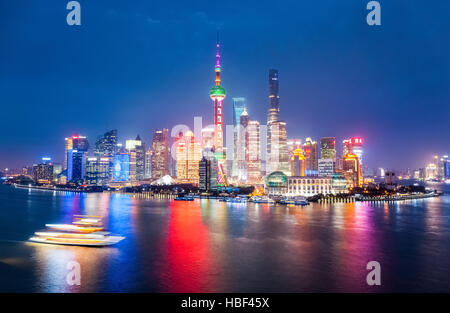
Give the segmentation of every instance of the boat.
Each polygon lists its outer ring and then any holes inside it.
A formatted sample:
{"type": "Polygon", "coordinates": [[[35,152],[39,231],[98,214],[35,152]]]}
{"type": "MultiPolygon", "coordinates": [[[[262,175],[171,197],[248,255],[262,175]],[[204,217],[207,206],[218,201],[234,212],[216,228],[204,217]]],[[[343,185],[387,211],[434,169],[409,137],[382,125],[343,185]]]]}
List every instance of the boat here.
{"type": "Polygon", "coordinates": [[[192,196],[179,196],[174,199],[176,201],[193,201],[194,199],[194,197],[192,196]]]}
{"type": "Polygon", "coordinates": [[[285,197],[280,200],[280,204],[297,205],[301,205],[301,206],[310,204],[309,203],[308,200],[307,201],[305,197],[298,196],[294,196],[296,197],[285,197]]]}
{"type": "Polygon", "coordinates": [[[247,201],[247,199],[242,197],[230,197],[225,199],[225,201],[228,203],[246,203],[247,201]]]}
{"type": "Polygon", "coordinates": [[[250,201],[256,203],[274,203],[276,202],[272,199],[266,196],[255,196],[251,198],[250,197],[250,201]]]}
{"type": "Polygon", "coordinates": [[[77,215],[74,222],[71,224],[45,224],[50,229],[47,231],[41,231],[35,232],[34,236],[29,239],[30,241],[40,243],[65,245],[88,246],[107,246],[115,244],[124,239],[126,237],[112,235],[108,232],[104,231],[100,217],[84,216],[77,215]]]}

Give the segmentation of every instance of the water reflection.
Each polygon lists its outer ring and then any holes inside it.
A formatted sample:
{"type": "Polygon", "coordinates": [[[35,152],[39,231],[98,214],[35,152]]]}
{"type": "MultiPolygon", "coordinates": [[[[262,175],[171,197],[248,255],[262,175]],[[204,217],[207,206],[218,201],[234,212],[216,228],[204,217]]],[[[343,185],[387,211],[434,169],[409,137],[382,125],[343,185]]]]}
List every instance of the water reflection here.
{"type": "Polygon", "coordinates": [[[2,291],[79,292],[149,292],[300,292],[323,291],[447,291],[450,286],[450,264],[447,259],[450,254],[450,217],[449,196],[431,199],[386,203],[343,203],[313,204],[303,207],[261,204],[228,203],[203,199],[190,202],[136,198],[129,195],[112,193],[84,194],[7,189],[0,187],[0,201],[5,205],[0,212],[0,278],[2,291]],[[24,242],[33,232],[52,222],[71,222],[75,213],[102,216],[107,227],[111,232],[123,235],[127,238],[112,248],[90,248],[32,244],[24,242]],[[366,285],[366,263],[373,260],[380,262],[382,269],[382,286],[374,288],[366,285]],[[77,261],[81,266],[81,286],[69,286],[66,282],[68,261],[77,261]]]}

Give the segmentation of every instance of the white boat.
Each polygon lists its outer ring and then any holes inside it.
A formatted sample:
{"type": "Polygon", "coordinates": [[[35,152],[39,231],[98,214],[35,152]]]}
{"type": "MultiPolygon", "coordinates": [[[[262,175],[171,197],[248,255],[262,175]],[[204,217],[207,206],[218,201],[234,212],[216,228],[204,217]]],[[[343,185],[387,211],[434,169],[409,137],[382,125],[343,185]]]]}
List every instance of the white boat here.
{"type": "Polygon", "coordinates": [[[242,197],[229,197],[231,198],[226,198],[225,201],[231,203],[246,203],[247,201],[247,199],[242,197]]]}
{"type": "Polygon", "coordinates": [[[76,216],[75,221],[71,224],[45,224],[50,230],[46,231],[36,232],[34,236],[29,239],[31,241],[41,243],[65,245],[90,246],[107,246],[115,244],[126,238],[121,236],[112,236],[109,232],[105,232],[100,217],[82,216],[76,216]]]}
{"type": "Polygon", "coordinates": [[[301,205],[307,205],[310,203],[305,199],[307,198],[299,196],[296,196],[292,197],[286,197],[280,200],[280,204],[301,205]]]}
{"type": "Polygon", "coordinates": [[[266,196],[255,196],[251,198],[250,201],[256,203],[272,203],[276,202],[272,199],[266,196]]]}

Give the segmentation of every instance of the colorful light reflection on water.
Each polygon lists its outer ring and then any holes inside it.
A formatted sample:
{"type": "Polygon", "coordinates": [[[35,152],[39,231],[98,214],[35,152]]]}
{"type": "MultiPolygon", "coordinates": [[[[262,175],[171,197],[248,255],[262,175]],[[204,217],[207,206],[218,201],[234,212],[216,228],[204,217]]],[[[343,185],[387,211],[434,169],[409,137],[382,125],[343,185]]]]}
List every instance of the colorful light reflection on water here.
{"type": "Polygon", "coordinates": [[[144,199],[125,194],[80,194],[19,189],[1,186],[0,194],[0,291],[45,292],[241,292],[408,291],[448,291],[450,287],[450,240],[450,195],[438,198],[391,203],[357,203],[313,204],[302,208],[290,206],[259,204],[226,203],[213,200],[197,200],[190,202],[144,199]],[[127,236],[115,247],[95,248],[46,245],[25,242],[33,232],[43,228],[46,223],[70,222],[74,214],[102,215],[110,232],[127,236]],[[366,284],[366,263],[372,260],[380,261],[382,268],[382,286],[370,287],[366,284]],[[78,261],[81,266],[81,286],[69,286],[66,282],[68,261],[78,261]]]}

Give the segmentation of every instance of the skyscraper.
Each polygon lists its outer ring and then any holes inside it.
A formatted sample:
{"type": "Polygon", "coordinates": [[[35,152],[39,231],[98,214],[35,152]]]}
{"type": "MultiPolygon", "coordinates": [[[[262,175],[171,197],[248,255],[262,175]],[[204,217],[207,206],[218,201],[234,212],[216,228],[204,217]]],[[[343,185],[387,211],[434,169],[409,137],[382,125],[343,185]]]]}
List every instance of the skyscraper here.
{"type": "Polygon", "coordinates": [[[42,158],[42,163],[33,165],[33,177],[34,181],[39,183],[48,184],[52,182],[54,178],[53,173],[53,165],[50,158],[42,158]]]}
{"type": "Polygon", "coordinates": [[[291,176],[299,177],[301,176],[305,176],[306,166],[306,162],[303,150],[300,148],[296,148],[292,153],[291,158],[290,156],[291,164],[291,176]]]}
{"type": "Polygon", "coordinates": [[[287,143],[286,123],[279,121],[279,88],[278,71],[274,69],[269,69],[269,106],[267,122],[267,151],[266,170],[267,174],[276,171],[281,171],[286,175],[290,175],[289,162],[289,157],[287,143]]]}
{"type": "Polygon", "coordinates": [[[85,180],[86,184],[90,185],[101,186],[107,186],[109,181],[110,157],[89,157],[86,161],[86,169],[85,180]]]}
{"type": "Polygon", "coordinates": [[[317,175],[318,173],[318,159],[317,142],[308,137],[303,145],[304,155],[305,153],[306,165],[306,175],[317,175]]]}
{"type": "Polygon", "coordinates": [[[72,149],[73,148],[73,144],[72,137],[67,137],[69,138],[65,138],[65,144],[64,161],[64,165],[63,170],[66,170],[67,168],[68,161],[67,156],[68,150],[72,149]]]}
{"type": "Polygon", "coordinates": [[[117,130],[112,130],[107,132],[96,141],[94,147],[94,155],[99,158],[109,158],[109,178],[111,181],[113,174],[113,164],[114,156],[117,151],[118,138],[118,134],[117,130]]]}
{"type": "Polygon", "coordinates": [[[160,130],[155,130],[153,136],[152,148],[153,152],[152,161],[152,178],[160,178],[166,175],[169,175],[169,156],[170,158],[169,149],[169,142],[168,129],[164,129],[160,130]]]}
{"type": "Polygon", "coordinates": [[[336,158],[335,139],[334,137],[324,137],[320,139],[321,149],[321,159],[334,159],[336,158]]]}
{"type": "Polygon", "coordinates": [[[67,165],[67,181],[78,183],[82,183],[84,179],[86,162],[86,158],[87,152],[89,148],[89,143],[86,137],[78,135],[74,135],[70,139],[66,138],[66,147],[67,153],[66,157],[67,165]]]}
{"type": "Polygon", "coordinates": [[[363,179],[362,176],[361,167],[359,161],[359,159],[357,155],[353,153],[347,153],[343,158],[343,167],[344,175],[347,179],[348,185],[352,187],[358,187],[362,186],[363,179]]]}
{"type": "Polygon", "coordinates": [[[234,156],[234,160],[236,160],[237,168],[237,177],[239,181],[243,182],[247,181],[248,158],[249,138],[248,128],[249,122],[249,117],[245,108],[240,117],[240,122],[238,127],[239,129],[239,137],[236,144],[236,152],[234,156]]]}
{"type": "Polygon", "coordinates": [[[302,151],[302,140],[300,139],[288,139],[287,142],[288,151],[289,157],[292,157],[294,155],[294,151],[298,149],[301,149],[302,151]]]}
{"type": "Polygon", "coordinates": [[[233,125],[234,129],[233,133],[234,137],[234,153],[232,171],[232,177],[236,179],[239,175],[239,165],[238,156],[240,133],[241,130],[240,123],[241,116],[244,111],[246,107],[246,99],[242,97],[237,98],[233,98],[233,125]]]}
{"type": "Polygon", "coordinates": [[[344,156],[348,153],[352,153],[358,156],[361,167],[363,163],[362,160],[363,152],[362,145],[363,143],[362,138],[356,137],[354,137],[343,141],[344,146],[343,155],[344,156]]]}
{"type": "Polygon", "coordinates": [[[202,191],[206,191],[210,190],[210,184],[211,168],[211,164],[210,166],[211,161],[205,158],[207,157],[203,156],[199,163],[199,189],[202,191]]]}
{"type": "Polygon", "coordinates": [[[269,72],[269,104],[268,119],[268,123],[278,121],[279,119],[278,114],[279,116],[279,87],[278,74],[278,70],[274,69],[270,69],[269,72]]]}
{"type": "Polygon", "coordinates": [[[95,156],[100,157],[107,157],[112,159],[116,152],[117,144],[117,130],[112,130],[107,132],[95,142],[94,151],[95,156]]]}
{"type": "Polygon", "coordinates": [[[130,156],[130,181],[141,181],[144,179],[145,171],[145,146],[139,135],[138,135],[135,140],[126,140],[126,148],[130,156]]]}
{"type": "Polygon", "coordinates": [[[202,157],[202,152],[201,145],[200,141],[196,140],[192,131],[187,131],[184,135],[177,140],[175,145],[176,149],[177,169],[177,178],[179,182],[190,183],[197,184],[199,177],[199,163],[202,157]]]}
{"type": "Polygon", "coordinates": [[[151,149],[148,149],[145,154],[145,172],[144,179],[148,179],[152,177],[151,167],[152,153],[151,149]]]}
{"type": "Polygon", "coordinates": [[[247,181],[250,183],[257,183],[261,182],[261,169],[260,146],[260,122],[252,120],[248,122],[247,131],[247,146],[246,150],[247,168],[247,181]]]}

